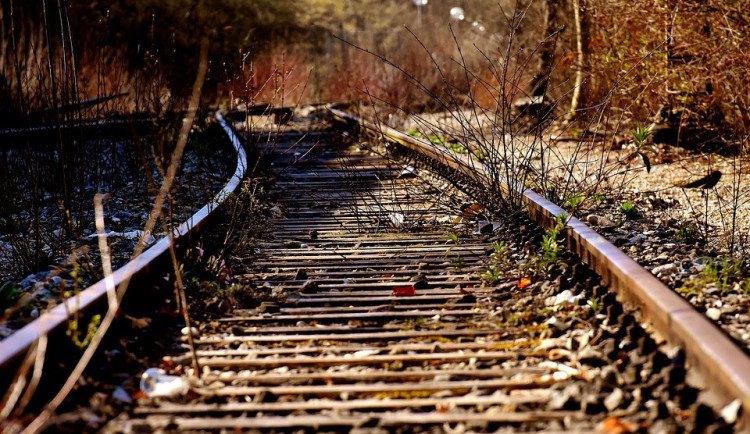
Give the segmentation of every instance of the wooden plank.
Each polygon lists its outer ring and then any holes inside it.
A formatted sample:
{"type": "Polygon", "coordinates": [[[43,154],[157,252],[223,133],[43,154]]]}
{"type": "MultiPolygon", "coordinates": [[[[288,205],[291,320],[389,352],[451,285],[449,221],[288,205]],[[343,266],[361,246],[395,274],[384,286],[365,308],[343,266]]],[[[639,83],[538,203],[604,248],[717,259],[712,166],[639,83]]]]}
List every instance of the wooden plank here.
{"type": "Polygon", "coordinates": [[[208,396],[238,396],[257,395],[263,393],[269,393],[277,396],[282,395],[308,395],[327,396],[338,395],[343,393],[358,394],[386,393],[391,392],[434,392],[451,391],[455,393],[466,393],[473,390],[492,390],[508,388],[523,388],[548,387],[558,382],[568,380],[554,380],[552,376],[547,376],[542,379],[538,377],[534,379],[500,379],[449,381],[429,381],[416,383],[410,382],[366,384],[335,384],[303,386],[284,386],[260,387],[246,386],[242,387],[226,386],[217,389],[194,387],[194,391],[201,395],[208,396]]]}
{"type": "Polygon", "coordinates": [[[538,404],[546,402],[547,398],[543,393],[538,395],[516,396],[505,395],[452,397],[448,398],[390,399],[361,399],[346,401],[323,399],[313,399],[304,401],[261,403],[243,403],[235,402],[208,404],[178,404],[167,402],[160,403],[158,407],[139,407],[135,409],[135,414],[143,415],[152,414],[177,414],[259,412],[283,412],[325,410],[325,409],[342,411],[372,409],[394,409],[435,407],[442,408],[503,405],[538,404]]]}
{"type": "MultiPolygon", "coordinates": [[[[552,372],[548,369],[535,367],[521,368],[511,368],[499,369],[493,368],[479,370],[455,369],[437,370],[423,369],[395,371],[363,371],[312,372],[300,373],[289,372],[282,374],[274,374],[243,375],[233,372],[224,372],[219,376],[211,374],[202,376],[201,380],[205,382],[221,381],[225,382],[239,380],[257,384],[293,384],[325,381],[330,382],[357,381],[361,382],[368,381],[398,381],[402,380],[413,381],[421,379],[433,379],[447,376],[459,378],[495,378],[515,376],[520,374],[527,375],[541,375],[552,372]]],[[[253,374],[253,371],[246,371],[253,374]]]]}
{"type": "Polygon", "coordinates": [[[525,352],[493,351],[489,352],[465,353],[461,354],[440,352],[425,354],[399,354],[377,355],[362,357],[311,357],[307,356],[253,359],[214,359],[202,358],[198,359],[202,367],[223,368],[227,367],[238,368],[266,368],[284,366],[290,367],[299,365],[318,366],[352,365],[367,365],[397,362],[408,363],[417,363],[437,361],[443,363],[449,363],[467,361],[471,359],[482,360],[507,360],[525,356],[525,352]]]}
{"type": "MultiPolygon", "coordinates": [[[[349,345],[303,346],[271,348],[240,350],[200,350],[196,353],[202,357],[236,357],[263,356],[283,354],[315,354],[324,352],[329,355],[335,353],[353,353],[359,351],[371,350],[380,353],[400,353],[412,351],[480,350],[506,350],[510,348],[520,348],[532,346],[536,346],[537,342],[533,341],[517,341],[509,339],[500,341],[455,343],[451,342],[443,342],[388,345],[384,346],[364,345],[349,345]]],[[[172,358],[173,361],[184,361],[187,355],[182,358],[172,358]]]]}
{"type": "Polygon", "coordinates": [[[444,338],[462,336],[489,336],[505,333],[508,329],[462,329],[458,330],[444,329],[432,331],[398,331],[372,332],[375,328],[350,328],[338,326],[334,327],[322,328],[312,327],[309,334],[293,334],[294,332],[300,333],[304,331],[299,327],[271,328],[263,330],[244,329],[245,333],[267,333],[271,335],[243,336],[232,336],[216,338],[199,338],[195,342],[199,344],[222,344],[232,342],[280,342],[326,340],[378,340],[440,337],[444,338]],[[329,333],[314,333],[314,331],[326,331],[329,333]],[[280,334],[280,333],[291,332],[292,334],[280,334]]]}
{"type": "Polygon", "coordinates": [[[225,323],[232,322],[248,322],[252,323],[275,322],[318,321],[316,322],[327,321],[374,320],[384,320],[388,321],[398,319],[420,317],[432,317],[437,315],[444,316],[467,316],[476,315],[478,312],[472,309],[467,310],[463,309],[452,310],[447,307],[439,310],[412,310],[404,312],[391,311],[379,312],[362,312],[302,315],[273,314],[254,316],[242,316],[222,318],[217,321],[225,323]]]}

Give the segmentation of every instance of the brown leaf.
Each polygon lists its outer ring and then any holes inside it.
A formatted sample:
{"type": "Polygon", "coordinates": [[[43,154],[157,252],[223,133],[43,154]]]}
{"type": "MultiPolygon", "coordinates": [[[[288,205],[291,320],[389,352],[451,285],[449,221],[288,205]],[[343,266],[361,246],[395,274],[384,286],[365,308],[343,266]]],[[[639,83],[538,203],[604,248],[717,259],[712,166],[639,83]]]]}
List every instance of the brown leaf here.
{"type": "Polygon", "coordinates": [[[145,328],[149,326],[152,320],[152,319],[147,317],[137,318],[128,316],[128,318],[131,322],[132,327],[137,329],[141,329],[145,328]]]}

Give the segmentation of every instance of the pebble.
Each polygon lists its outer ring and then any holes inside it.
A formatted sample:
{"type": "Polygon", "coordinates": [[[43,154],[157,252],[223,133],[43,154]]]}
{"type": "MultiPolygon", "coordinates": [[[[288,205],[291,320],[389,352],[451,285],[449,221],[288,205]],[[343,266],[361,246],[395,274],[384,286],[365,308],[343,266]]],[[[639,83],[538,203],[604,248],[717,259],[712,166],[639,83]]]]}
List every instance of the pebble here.
{"type": "Polygon", "coordinates": [[[598,215],[594,214],[591,214],[586,217],[586,220],[589,224],[601,227],[602,228],[613,228],[617,226],[617,223],[603,216],[598,215]]]}
{"type": "Polygon", "coordinates": [[[609,412],[613,411],[621,406],[624,400],[625,396],[624,392],[619,388],[615,388],[604,400],[604,405],[609,412]]]}
{"type": "Polygon", "coordinates": [[[187,328],[189,327],[184,327],[181,329],[181,333],[183,336],[187,336],[189,332],[193,337],[197,337],[201,335],[197,328],[193,327],[187,328]]]}
{"type": "Polygon", "coordinates": [[[715,321],[718,321],[721,317],[722,313],[720,309],[712,307],[713,308],[708,308],[706,311],[706,316],[715,321]]]}
{"type": "Polygon", "coordinates": [[[669,275],[673,274],[678,271],[677,270],[677,266],[673,263],[670,263],[659,266],[658,266],[652,269],[652,273],[655,275],[669,275]]]}

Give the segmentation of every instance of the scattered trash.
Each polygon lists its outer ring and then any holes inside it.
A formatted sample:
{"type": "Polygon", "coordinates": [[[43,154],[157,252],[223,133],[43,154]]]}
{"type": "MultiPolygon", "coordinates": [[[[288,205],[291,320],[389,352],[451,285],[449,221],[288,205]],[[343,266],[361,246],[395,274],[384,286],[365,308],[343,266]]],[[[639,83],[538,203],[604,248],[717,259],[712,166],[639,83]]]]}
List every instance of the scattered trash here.
{"type": "Polygon", "coordinates": [[[491,234],[496,230],[500,228],[501,224],[497,222],[493,222],[485,220],[479,220],[478,223],[477,230],[473,233],[474,235],[491,234]]]}
{"type": "Polygon", "coordinates": [[[399,227],[404,224],[405,219],[404,215],[400,213],[390,213],[388,216],[391,222],[394,227],[399,227]]]}
{"type": "Polygon", "coordinates": [[[117,386],[119,387],[115,388],[112,394],[112,398],[115,400],[120,402],[129,404],[133,402],[133,400],[126,390],[121,387],[117,386]]]}
{"type": "Polygon", "coordinates": [[[398,178],[401,179],[406,178],[410,178],[416,176],[416,168],[412,166],[406,166],[403,171],[399,174],[398,178]]]}
{"type": "Polygon", "coordinates": [[[166,374],[164,370],[157,368],[149,368],[142,374],[140,384],[141,390],[145,393],[148,398],[165,397],[173,397],[187,394],[190,387],[188,382],[185,378],[166,374]]]}
{"type": "Polygon", "coordinates": [[[396,296],[412,296],[416,295],[416,289],[413,284],[409,286],[394,286],[393,289],[393,294],[396,296]]]}
{"type": "MultiPolygon", "coordinates": [[[[122,238],[128,240],[133,240],[140,239],[143,234],[143,231],[137,230],[122,232],[110,231],[103,234],[106,237],[117,237],[122,238]]],[[[149,244],[154,243],[155,239],[151,234],[147,234],[145,238],[146,243],[149,244]]],[[[98,232],[90,235],[86,236],[87,239],[93,239],[99,236],[98,232]]]]}
{"type": "Polygon", "coordinates": [[[353,354],[353,357],[358,358],[362,358],[377,354],[379,350],[360,350],[362,351],[358,351],[353,354]]]}

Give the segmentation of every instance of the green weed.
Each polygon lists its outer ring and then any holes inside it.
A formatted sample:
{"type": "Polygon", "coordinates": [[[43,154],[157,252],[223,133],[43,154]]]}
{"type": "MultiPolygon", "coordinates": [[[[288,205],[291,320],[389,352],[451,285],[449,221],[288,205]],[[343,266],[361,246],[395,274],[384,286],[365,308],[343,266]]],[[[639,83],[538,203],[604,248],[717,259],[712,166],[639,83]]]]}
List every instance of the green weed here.
{"type": "Polygon", "coordinates": [[[502,273],[496,264],[491,264],[488,269],[481,274],[481,278],[489,284],[493,284],[500,280],[502,273]]]}
{"type": "Polygon", "coordinates": [[[639,212],[635,205],[632,201],[628,200],[621,205],[621,210],[625,217],[629,219],[637,219],[639,216],[639,212]]]}

